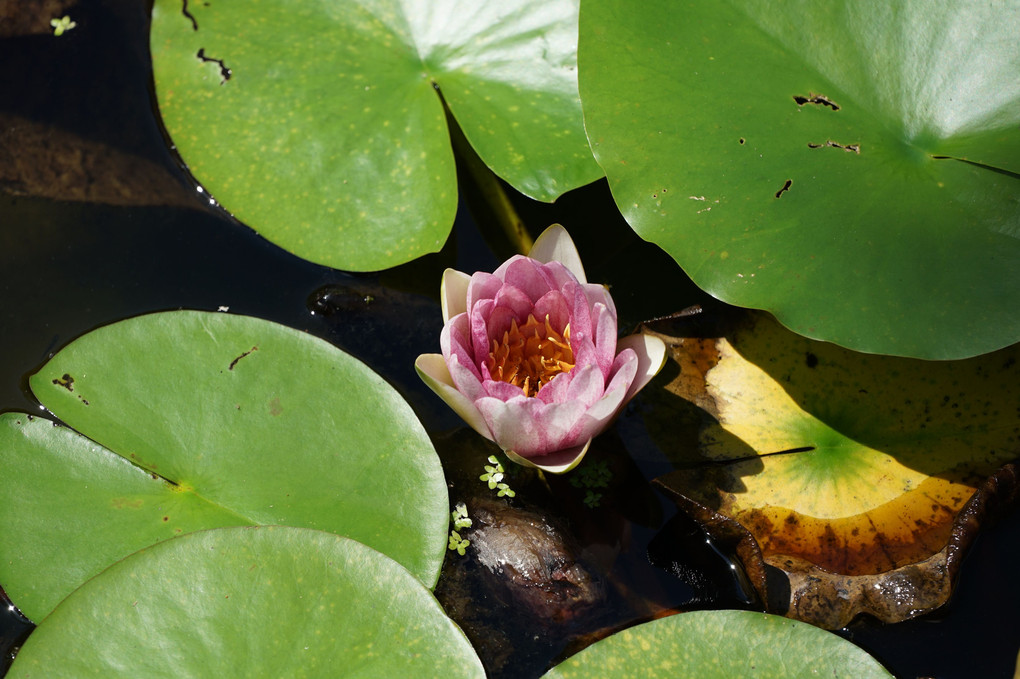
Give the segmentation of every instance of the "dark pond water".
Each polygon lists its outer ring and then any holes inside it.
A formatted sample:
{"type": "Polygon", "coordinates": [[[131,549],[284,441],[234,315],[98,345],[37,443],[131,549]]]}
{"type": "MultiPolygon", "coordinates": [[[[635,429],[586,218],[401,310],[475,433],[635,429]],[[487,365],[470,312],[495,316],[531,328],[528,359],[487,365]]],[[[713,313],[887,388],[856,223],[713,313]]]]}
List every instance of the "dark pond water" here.
{"type": "MultiPolygon", "coordinates": [[[[380,373],[410,402],[437,442],[457,494],[481,503],[457,476],[474,473],[479,461],[464,462],[448,451],[467,449],[458,418],[418,381],[412,366],[416,354],[437,350],[441,322],[437,287],[443,269],[492,270],[509,252],[482,225],[490,219],[465,180],[455,229],[442,252],[380,274],[354,276],[311,264],[278,249],[213,206],[196,191],[166,146],[151,107],[145,0],[92,0],[65,6],[79,26],[60,38],[9,27],[45,2],[0,3],[0,287],[0,411],[37,409],[24,380],[60,347],[93,328],[145,312],[181,308],[218,309],[265,318],[319,335],[358,357],[380,373]]],[[[603,632],[671,608],[754,607],[728,559],[646,484],[664,470],[641,455],[641,420],[627,411],[595,450],[627,484],[619,499],[593,511],[561,481],[552,481],[554,495],[522,476],[517,507],[553,522],[596,579],[596,606],[581,597],[558,608],[556,622],[535,630],[533,611],[546,604],[510,596],[478,578],[468,562],[451,562],[438,591],[447,607],[460,612],[495,676],[538,676],[549,662],[603,632]],[[484,616],[486,601],[499,605],[498,615],[484,616]],[[624,447],[634,453],[634,460],[613,454],[624,447]]],[[[922,619],[889,626],[859,620],[841,633],[878,657],[897,677],[1011,677],[1020,644],[1020,584],[1015,576],[1020,555],[1020,514],[1014,512],[979,536],[966,559],[955,598],[945,609],[922,619]]],[[[590,279],[611,284],[624,328],[705,300],[660,250],[639,240],[617,216],[605,183],[598,183],[544,206],[513,196],[521,215],[535,234],[551,221],[564,223],[575,237],[590,279]]],[[[0,646],[6,656],[32,628],[13,612],[0,610],[0,646]]]]}

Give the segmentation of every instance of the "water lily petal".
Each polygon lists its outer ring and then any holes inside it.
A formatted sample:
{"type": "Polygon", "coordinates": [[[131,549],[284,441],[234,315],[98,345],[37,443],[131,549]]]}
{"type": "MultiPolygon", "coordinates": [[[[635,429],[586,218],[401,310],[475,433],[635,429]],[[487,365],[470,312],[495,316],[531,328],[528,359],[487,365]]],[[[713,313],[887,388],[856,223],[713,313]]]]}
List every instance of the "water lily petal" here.
{"type": "Polygon", "coordinates": [[[495,398],[488,397],[477,400],[474,405],[481,413],[493,439],[505,450],[513,450],[522,457],[531,457],[577,445],[577,441],[568,438],[571,431],[587,409],[579,401],[547,404],[537,399],[522,396],[505,402],[495,398]]]}
{"type": "Polygon", "coordinates": [[[602,371],[603,377],[608,379],[617,353],[617,320],[614,314],[601,303],[596,303],[592,310],[592,321],[594,328],[594,340],[596,361],[602,371]]]}
{"type": "Polygon", "coordinates": [[[582,286],[591,307],[593,307],[597,304],[601,303],[609,310],[614,320],[618,318],[615,304],[607,288],[603,285],[591,284],[587,284],[582,286]]]}
{"type": "Polygon", "coordinates": [[[487,439],[492,440],[492,436],[481,414],[471,401],[456,389],[443,356],[439,354],[422,354],[415,360],[415,369],[421,379],[473,429],[487,439]]]}
{"type": "Polygon", "coordinates": [[[614,420],[619,411],[626,403],[626,388],[615,388],[606,391],[602,399],[586,412],[579,422],[575,425],[575,429],[571,432],[571,436],[579,439],[596,436],[606,430],[614,420]]]}
{"type": "Polygon", "coordinates": [[[558,224],[552,224],[536,240],[529,254],[530,257],[544,263],[561,262],[582,283],[587,283],[586,278],[580,257],[572,240],[565,228],[558,224]]]}
{"type": "Polygon", "coordinates": [[[549,454],[528,459],[520,456],[511,450],[504,451],[509,459],[523,466],[537,468],[550,473],[561,474],[570,471],[580,463],[588,450],[591,443],[591,439],[581,445],[558,451],[549,454]]]}
{"type": "MultiPolygon", "coordinates": [[[[571,290],[574,286],[583,285],[569,269],[559,262],[550,262],[542,266],[543,274],[551,289],[563,291],[569,287],[571,290]]],[[[571,299],[573,293],[570,293],[571,299]]]]}
{"type": "MultiPolygon", "coordinates": [[[[495,299],[482,299],[474,303],[468,312],[471,340],[471,348],[476,364],[480,366],[484,363],[491,350],[489,327],[490,316],[495,306],[495,299]]],[[[510,317],[505,309],[503,313],[508,329],[510,317]]]]}
{"type": "Polygon", "coordinates": [[[471,402],[488,395],[481,377],[477,373],[477,369],[472,362],[465,363],[461,362],[457,355],[449,357],[444,357],[452,381],[455,387],[471,402]]]}
{"type": "Polygon", "coordinates": [[[565,327],[569,323],[570,317],[570,310],[566,300],[563,295],[559,290],[550,290],[537,301],[534,306],[534,314],[536,319],[543,320],[548,316],[550,324],[557,332],[562,333],[565,327]]]}
{"type": "MultiPolygon", "coordinates": [[[[507,401],[513,398],[525,396],[523,389],[516,385],[498,380],[489,379],[481,383],[485,393],[482,396],[490,396],[498,399],[502,401],[507,401]]],[[[480,396],[472,400],[483,397],[480,396]]]]}
{"type": "Polygon", "coordinates": [[[502,279],[492,274],[485,272],[476,272],[470,278],[466,295],[466,310],[473,310],[478,301],[485,299],[493,299],[501,286],[503,285],[502,279]]]}
{"type": "Polygon", "coordinates": [[[577,400],[584,404],[585,408],[589,408],[603,396],[605,389],[605,380],[598,366],[586,366],[572,371],[573,374],[565,398],[569,400],[577,400]]]}
{"type": "Polygon", "coordinates": [[[562,402],[565,398],[571,382],[575,373],[579,374],[580,370],[572,370],[566,373],[561,373],[545,384],[541,388],[534,397],[546,403],[562,402]]]}
{"type": "Polygon", "coordinates": [[[441,295],[442,313],[444,324],[457,315],[467,311],[467,291],[471,278],[468,274],[449,268],[444,271],[441,284],[441,295]]]}
{"type": "Polygon", "coordinates": [[[471,369],[476,377],[480,380],[482,376],[475,365],[473,352],[471,348],[469,319],[465,312],[456,316],[444,325],[440,335],[440,345],[443,356],[449,361],[451,356],[457,356],[460,362],[471,369]]]}
{"type": "Polygon", "coordinates": [[[543,271],[544,267],[533,259],[518,256],[509,260],[503,274],[504,284],[518,288],[526,293],[532,305],[552,288],[548,275],[543,271]]]}
{"type": "Polygon", "coordinates": [[[629,348],[625,348],[618,355],[613,365],[611,379],[605,388],[605,392],[602,398],[587,410],[586,416],[594,421],[602,423],[602,427],[607,426],[620,409],[630,398],[630,390],[640,366],[640,362],[636,352],[629,348]]]}
{"type": "Polygon", "coordinates": [[[478,360],[485,360],[492,350],[492,339],[501,343],[505,332],[510,330],[512,321],[516,320],[516,313],[508,307],[494,305],[488,313],[488,317],[485,326],[485,339],[481,340],[476,330],[473,337],[475,344],[475,354],[478,360]]]}
{"type": "Polygon", "coordinates": [[[666,361],[666,347],[662,339],[643,333],[638,333],[619,340],[617,346],[619,351],[630,348],[636,353],[638,360],[637,372],[633,382],[629,387],[627,399],[631,398],[647,384],[662,368],[666,361]]]}
{"type": "Polygon", "coordinates": [[[574,425],[566,439],[574,441],[581,441],[592,438],[603,432],[611,423],[620,410],[627,401],[628,388],[634,378],[638,362],[636,354],[629,350],[621,354],[614,368],[615,372],[613,378],[602,397],[595,402],[574,425]]]}
{"type": "Polygon", "coordinates": [[[583,403],[585,407],[589,407],[601,398],[604,392],[605,380],[598,366],[590,365],[575,368],[568,373],[559,375],[543,386],[535,397],[546,403],[554,403],[577,399],[583,403]]]}
{"type": "Polygon", "coordinates": [[[571,344],[575,340],[595,343],[592,334],[592,327],[591,308],[580,285],[573,285],[564,290],[567,301],[571,306],[571,344]]]}
{"type": "Polygon", "coordinates": [[[503,285],[497,293],[494,299],[497,308],[504,307],[511,310],[519,325],[524,324],[527,320],[529,315],[534,312],[534,304],[526,292],[508,283],[503,285]]]}
{"type": "MultiPolygon", "coordinates": [[[[595,345],[595,337],[592,332],[591,315],[584,301],[579,302],[575,300],[574,310],[571,315],[571,331],[570,344],[575,358],[575,366],[582,367],[590,365],[598,366],[605,378],[607,376],[611,365],[612,357],[601,357],[595,345]]],[[[577,298],[584,300],[584,294],[575,288],[577,298]]]]}

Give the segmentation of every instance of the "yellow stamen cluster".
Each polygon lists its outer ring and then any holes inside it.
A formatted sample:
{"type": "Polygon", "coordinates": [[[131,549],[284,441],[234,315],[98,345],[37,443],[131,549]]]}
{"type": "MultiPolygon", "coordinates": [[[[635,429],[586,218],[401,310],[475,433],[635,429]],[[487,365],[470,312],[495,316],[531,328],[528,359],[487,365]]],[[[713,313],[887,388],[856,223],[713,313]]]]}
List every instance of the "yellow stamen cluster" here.
{"type": "Polygon", "coordinates": [[[542,324],[529,314],[527,322],[518,327],[516,320],[512,321],[510,329],[503,334],[502,341],[492,340],[492,349],[486,363],[492,378],[522,387],[526,396],[535,396],[541,388],[558,374],[567,372],[574,367],[574,356],[569,344],[570,328],[568,323],[561,334],[552,327],[547,314],[542,324]]]}

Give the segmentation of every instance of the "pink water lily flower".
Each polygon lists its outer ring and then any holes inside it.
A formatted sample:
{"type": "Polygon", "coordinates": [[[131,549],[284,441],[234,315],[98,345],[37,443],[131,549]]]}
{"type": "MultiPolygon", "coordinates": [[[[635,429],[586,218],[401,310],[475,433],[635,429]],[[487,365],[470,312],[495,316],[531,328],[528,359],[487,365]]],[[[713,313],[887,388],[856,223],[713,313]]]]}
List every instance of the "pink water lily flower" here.
{"type": "Polygon", "coordinates": [[[528,257],[515,255],[492,273],[478,272],[470,276],[448,268],[444,273],[441,293],[444,324],[440,339],[442,354],[420,355],[414,364],[421,378],[477,432],[498,444],[514,462],[556,473],[568,471],[580,462],[594,437],[606,429],[623,406],[661,369],[665,360],[665,345],[660,339],[639,333],[617,341],[617,312],[606,287],[588,283],[575,247],[564,227],[552,225],[538,238],[528,257]]]}

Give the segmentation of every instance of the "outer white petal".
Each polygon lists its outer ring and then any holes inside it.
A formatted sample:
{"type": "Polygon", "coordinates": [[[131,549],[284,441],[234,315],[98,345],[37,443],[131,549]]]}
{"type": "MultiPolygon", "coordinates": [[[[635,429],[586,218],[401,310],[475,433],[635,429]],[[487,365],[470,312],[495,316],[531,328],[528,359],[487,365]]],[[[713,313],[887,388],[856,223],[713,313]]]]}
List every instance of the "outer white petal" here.
{"type": "Polygon", "coordinates": [[[444,271],[441,284],[441,294],[442,312],[444,325],[453,317],[468,310],[466,302],[468,285],[471,279],[468,274],[449,268],[444,271]]]}
{"type": "Polygon", "coordinates": [[[628,391],[626,400],[630,400],[639,391],[662,369],[666,360],[666,346],[661,339],[647,334],[640,333],[620,339],[617,344],[617,353],[627,348],[633,349],[638,357],[637,373],[628,391]]]}
{"type": "Polygon", "coordinates": [[[423,354],[418,357],[415,362],[416,371],[422,380],[470,426],[477,432],[486,438],[492,441],[492,436],[481,414],[470,400],[456,389],[443,356],[439,354],[423,354]]]}
{"type": "Polygon", "coordinates": [[[590,446],[592,439],[589,439],[584,445],[560,451],[532,459],[523,458],[510,450],[504,451],[508,458],[516,463],[526,467],[537,468],[550,473],[561,474],[570,471],[581,462],[590,446]]]}
{"type": "Polygon", "coordinates": [[[535,242],[528,256],[543,263],[554,261],[559,261],[583,284],[587,282],[581,260],[576,248],[566,229],[558,224],[553,224],[542,233],[535,242]]]}

